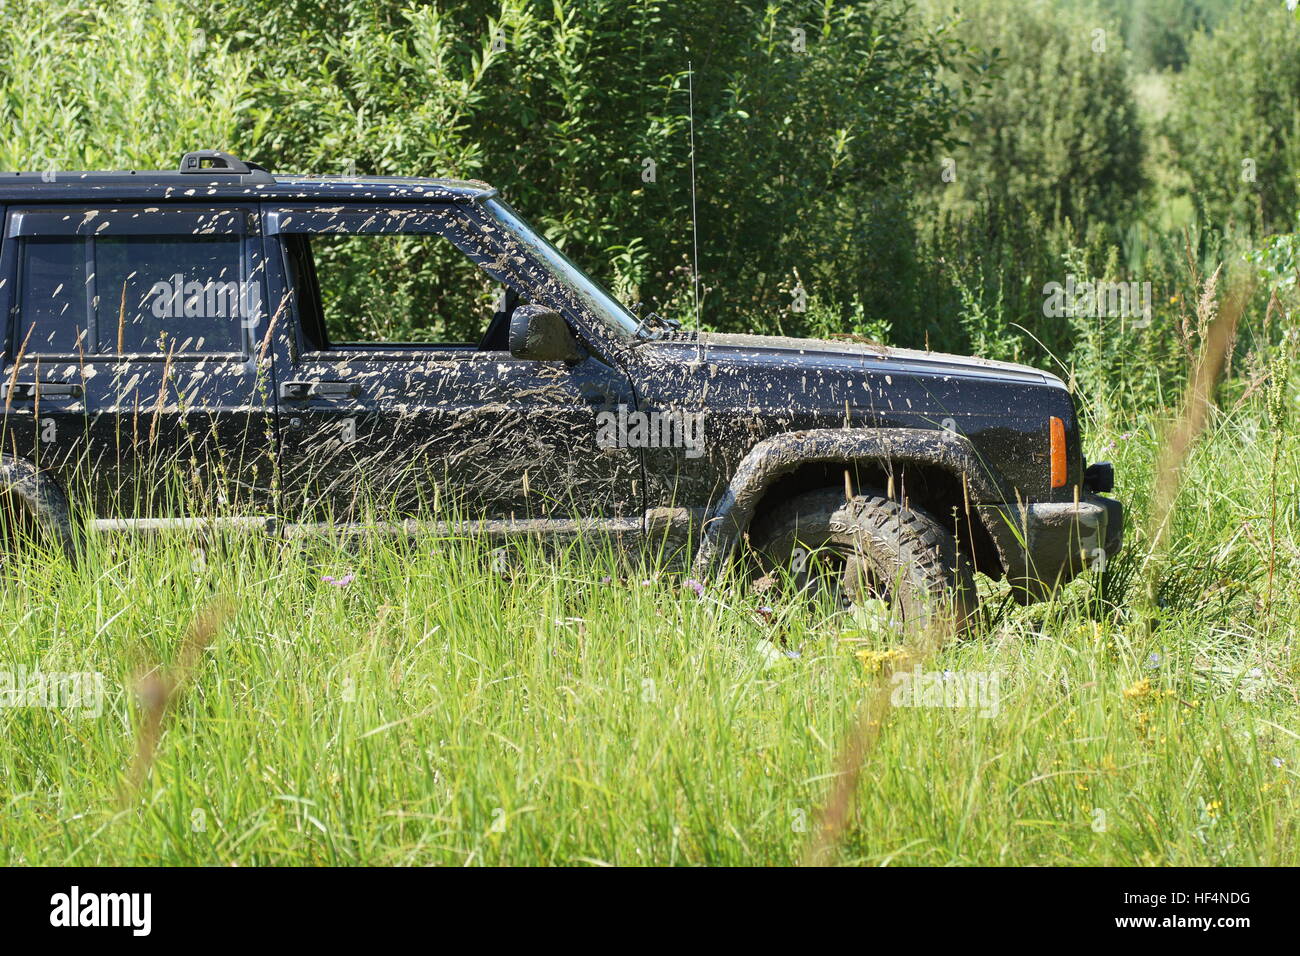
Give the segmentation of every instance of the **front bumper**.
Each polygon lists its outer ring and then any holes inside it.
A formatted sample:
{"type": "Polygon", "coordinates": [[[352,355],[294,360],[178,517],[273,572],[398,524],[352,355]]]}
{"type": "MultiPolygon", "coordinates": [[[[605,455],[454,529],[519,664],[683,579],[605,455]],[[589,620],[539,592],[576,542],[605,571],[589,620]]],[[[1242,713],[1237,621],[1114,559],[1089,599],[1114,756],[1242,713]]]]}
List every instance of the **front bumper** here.
{"type": "Polygon", "coordinates": [[[1024,602],[1041,600],[1086,569],[1099,570],[1121,550],[1123,530],[1123,506],[1119,501],[1088,493],[1077,502],[979,505],[980,517],[997,547],[1005,574],[1016,596],[1024,602]]]}

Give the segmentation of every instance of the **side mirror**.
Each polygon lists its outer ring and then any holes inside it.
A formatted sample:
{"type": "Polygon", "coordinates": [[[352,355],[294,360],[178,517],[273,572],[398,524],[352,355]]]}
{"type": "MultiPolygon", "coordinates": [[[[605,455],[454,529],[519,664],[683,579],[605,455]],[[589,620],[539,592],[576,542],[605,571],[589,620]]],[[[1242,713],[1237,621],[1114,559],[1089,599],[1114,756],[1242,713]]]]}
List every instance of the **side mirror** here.
{"type": "Polygon", "coordinates": [[[511,355],[516,358],[540,361],[562,361],[572,365],[586,357],[586,353],[561,316],[556,312],[540,305],[523,305],[516,308],[511,315],[509,327],[508,345],[511,355]]]}

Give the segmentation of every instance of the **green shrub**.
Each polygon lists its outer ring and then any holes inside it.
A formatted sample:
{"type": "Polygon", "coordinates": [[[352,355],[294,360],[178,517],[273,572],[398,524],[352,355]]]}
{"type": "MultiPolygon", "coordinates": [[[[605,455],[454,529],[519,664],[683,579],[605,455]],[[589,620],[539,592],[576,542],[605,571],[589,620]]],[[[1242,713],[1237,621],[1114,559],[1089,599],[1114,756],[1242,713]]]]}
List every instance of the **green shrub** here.
{"type": "Polygon", "coordinates": [[[783,291],[795,271],[827,302],[882,301],[898,293],[911,257],[907,207],[888,193],[908,165],[946,141],[961,95],[938,82],[940,70],[963,63],[962,47],[941,31],[917,27],[904,3],[620,3],[592,0],[556,5],[515,1],[412,7],[400,2],[341,2],[303,17],[304,4],[239,0],[207,9],[210,29],[258,65],[253,79],[258,109],[249,126],[268,118],[260,158],[278,170],[470,176],[488,180],[594,274],[660,309],[681,312],[693,298],[681,269],[693,252],[689,102],[693,91],[701,280],[706,289],[704,322],[719,328],[766,328],[789,302],[783,291]]]}
{"type": "Polygon", "coordinates": [[[1175,107],[1168,126],[1179,164],[1191,181],[1190,196],[1203,217],[1216,224],[1265,232],[1284,230],[1292,223],[1298,203],[1297,175],[1300,170],[1300,25],[1283,4],[1267,0],[1244,0],[1238,9],[1219,24],[1213,34],[1198,34],[1192,44],[1188,64],[1175,87],[1175,107]]]}
{"type": "Polygon", "coordinates": [[[176,167],[184,151],[205,147],[231,147],[256,154],[263,125],[251,118],[250,57],[229,50],[229,41],[205,31],[196,14],[174,0],[124,0],[92,6],[73,0],[7,0],[5,12],[6,29],[0,35],[0,168],[14,170],[147,169],[176,167]]]}
{"type": "Polygon", "coordinates": [[[1116,24],[1087,9],[1066,8],[1050,2],[1027,3],[1010,0],[975,0],[962,4],[963,19],[956,29],[961,38],[990,57],[992,83],[987,95],[973,98],[968,114],[954,132],[964,143],[942,158],[952,161],[948,178],[941,177],[939,160],[920,186],[943,207],[969,213],[981,199],[1022,205],[1047,227],[1071,221],[1081,232],[1086,225],[1127,222],[1144,185],[1142,170],[1144,142],[1131,85],[1128,59],[1116,24]]]}

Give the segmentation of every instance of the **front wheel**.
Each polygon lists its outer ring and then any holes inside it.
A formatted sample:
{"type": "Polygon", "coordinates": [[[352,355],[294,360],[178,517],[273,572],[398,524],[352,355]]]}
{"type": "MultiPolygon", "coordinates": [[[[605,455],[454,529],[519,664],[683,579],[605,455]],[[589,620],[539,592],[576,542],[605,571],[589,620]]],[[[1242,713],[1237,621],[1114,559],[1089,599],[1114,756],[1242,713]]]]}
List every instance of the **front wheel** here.
{"type": "Polygon", "coordinates": [[[877,598],[885,603],[909,630],[925,628],[940,621],[951,622],[954,633],[961,633],[974,618],[976,598],[970,561],[959,552],[954,536],[925,511],[905,506],[877,493],[865,493],[847,501],[842,491],[827,489],[792,497],[755,522],[749,538],[766,570],[785,569],[800,589],[828,589],[846,606],[877,598]]]}

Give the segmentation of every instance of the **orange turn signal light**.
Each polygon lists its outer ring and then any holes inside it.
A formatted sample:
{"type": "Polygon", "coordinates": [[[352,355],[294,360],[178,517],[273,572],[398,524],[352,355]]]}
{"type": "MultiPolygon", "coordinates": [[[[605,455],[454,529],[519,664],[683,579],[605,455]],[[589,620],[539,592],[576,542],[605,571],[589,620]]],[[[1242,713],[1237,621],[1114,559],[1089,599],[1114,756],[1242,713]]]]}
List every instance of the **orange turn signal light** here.
{"type": "Polygon", "coordinates": [[[1066,442],[1064,424],[1061,418],[1052,416],[1049,420],[1050,438],[1050,469],[1051,485],[1053,489],[1062,487],[1066,484],[1067,476],[1066,442]]]}

